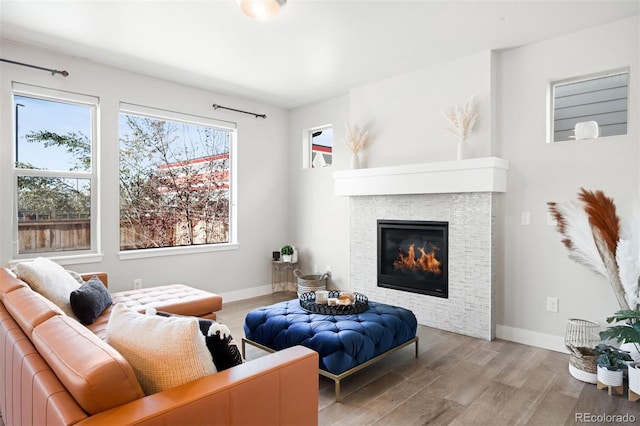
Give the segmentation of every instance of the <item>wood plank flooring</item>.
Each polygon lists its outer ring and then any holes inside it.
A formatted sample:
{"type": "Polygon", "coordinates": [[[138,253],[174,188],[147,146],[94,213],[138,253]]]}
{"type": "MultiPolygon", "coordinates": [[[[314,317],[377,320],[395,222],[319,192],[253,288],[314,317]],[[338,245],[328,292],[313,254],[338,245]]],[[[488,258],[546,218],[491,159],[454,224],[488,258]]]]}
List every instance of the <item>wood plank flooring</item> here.
{"type": "MultiPolygon", "coordinates": [[[[583,423],[588,418],[591,424],[625,424],[612,417],[606,418],[596,416],[635,416],[635,424],[640,424],[640,402],[628,402],[626,388],[624,396],[609,396],[606,390],[597,390],[595,385],[583,383],[571,377],[568,371],[568,355],[538,348],[501,340],[490,342],[418,325],[419,347],[419,358],[414,358],[414,345],[409,346],[342,381],[342,400],[335,403],[333,381],[319,375],[319,425],[421,425],[425,424],[448,425],[567,425],[583,423]]],[[[252,309],[296,297],[294,293],[279,293],[225,304],[218,314],[218,320],[228,325],[238,344],[244,335],[243,324],[246,313],[252,309]]],[[[248,346],[246,356],[249,361],[266,354],[261,350],[248,346]]]]}

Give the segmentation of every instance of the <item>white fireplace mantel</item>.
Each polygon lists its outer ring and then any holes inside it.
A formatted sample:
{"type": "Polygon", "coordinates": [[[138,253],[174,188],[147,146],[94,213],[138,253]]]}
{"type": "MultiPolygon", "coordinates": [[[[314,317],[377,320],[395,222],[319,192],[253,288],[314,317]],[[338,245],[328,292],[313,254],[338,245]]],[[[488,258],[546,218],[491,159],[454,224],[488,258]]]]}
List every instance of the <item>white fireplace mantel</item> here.
{"type": "Polygon", "coordinates": [[[339,171],[333,172],[335,196],[357,196],[380,195],[411,194],[464,193],[471,192],[506,192],[506,175],[508,168],[508,161],[504,159],[495,157],[487,157],[462,160],[384,167],[339,171]]]}

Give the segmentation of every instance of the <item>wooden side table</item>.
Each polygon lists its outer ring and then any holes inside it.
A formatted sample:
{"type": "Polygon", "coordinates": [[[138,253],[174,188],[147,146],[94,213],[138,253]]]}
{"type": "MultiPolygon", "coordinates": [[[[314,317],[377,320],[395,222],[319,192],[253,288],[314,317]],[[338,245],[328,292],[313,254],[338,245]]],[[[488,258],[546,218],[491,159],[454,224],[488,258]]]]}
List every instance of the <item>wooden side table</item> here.
{"type": "Polygon", "coordinates": [[[298,268],[298,263],[296,262],[272,261],[272,293],[281,292],[297,292],[297,286],[296,279],[294,276],[293,271],[298,268]]]}

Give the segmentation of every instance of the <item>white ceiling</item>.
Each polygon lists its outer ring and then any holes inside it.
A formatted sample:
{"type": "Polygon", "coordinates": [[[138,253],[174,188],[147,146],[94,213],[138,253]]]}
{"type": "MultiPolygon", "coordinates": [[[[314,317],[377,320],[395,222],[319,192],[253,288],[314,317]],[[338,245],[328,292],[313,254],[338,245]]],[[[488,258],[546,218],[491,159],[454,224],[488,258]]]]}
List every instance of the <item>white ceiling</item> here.
{"type": "Polygon", "coordinates": [[[639,14],[640,0],[571,1],[523,0],[486,1],[482,0],[455,1],[417,0],[290,0],[280,15],[269,22],[257,22],[244,17],[233,0],[129,1],[104,0],[64,1],[0,0],[0,34],[3,38],[51,48],[110,65],[221,92],[258,100],[285,108],[300,106],[347,93],[350,88],[490,49],[504,49],[550,38],[639,14]]]}

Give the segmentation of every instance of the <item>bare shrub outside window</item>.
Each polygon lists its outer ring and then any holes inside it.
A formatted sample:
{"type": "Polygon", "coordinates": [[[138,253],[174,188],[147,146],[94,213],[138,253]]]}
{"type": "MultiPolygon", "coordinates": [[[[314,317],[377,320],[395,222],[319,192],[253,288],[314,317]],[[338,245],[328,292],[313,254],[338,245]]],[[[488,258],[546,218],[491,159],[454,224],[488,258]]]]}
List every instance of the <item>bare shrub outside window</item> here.
{"type": "Polygon", "coordinates": [[[230,150],[232,130],[188,122],[176,121],[122,112],[120,118],[120,250],[127,250],[224,243],[230,242],[230,150]]]}

